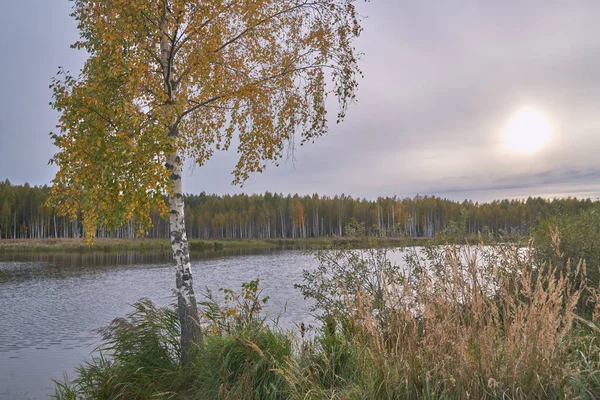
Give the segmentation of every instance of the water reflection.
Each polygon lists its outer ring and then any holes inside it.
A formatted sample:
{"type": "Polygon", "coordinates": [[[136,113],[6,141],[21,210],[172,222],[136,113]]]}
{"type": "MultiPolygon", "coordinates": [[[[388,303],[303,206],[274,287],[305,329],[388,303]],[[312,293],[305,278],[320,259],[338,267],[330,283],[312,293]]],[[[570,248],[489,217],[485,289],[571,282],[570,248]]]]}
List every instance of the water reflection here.
{"type": "MultiPolygon", "coordinates": [[[[145,296],[161,307],[173,302],[174,275],[170,253],[127,253],[54,253],[0,254],[0,399],[45,398],[51,393],[51,378],[62,380],[63,370],[72,375],[75,366],[90,355],[99,341],[95,331],[131,311],[131,304],[145,296]]],[[[214,291],[221,287],[239,290],[241,283],[260,278],[264,296],[271,297],[264,310],[272,317],[279,317],[279,325],[284,328],[292,328],[301,323],[308,325],[314,323],[310,310],[311,303],[303,299],[301,293],[292,286],[302,281],[302,270],[316,268],[317,260],[301,251],[264,248],[214,252],[214,251],[192,253],[192,265],[195,276],[195,284],[199,301],[204,287],[214,291]]],[[[403,252],[388,254],[391,261],[402,267],[403,252]]]]}
{"type": "MultiPolygon", "coordinates": [[[[98,266],[105,267],[117,265],[146,264],[171,263],[172,259],[171,252],[146,252],[128,251],[126,252],[53,252],[49,253],[37,252],[10,252],[0,253],[0,262],[46,262],[61,267],[75,267],[82,268],[98,266]]],[[[295,248],[281,248],[268,247],[266,248],[245,248],[222,250],[191,251],[191,258],[194,260],[202,260],[243,255],[262,254],[268,254],[282,250],[295,250],[295,248]]]]}
{"type": "Polygon", "coordinates": [[[128,252],[112,253],[114,252],[82,252],[64,253],[60,252],[54,253],[42,253],[33,252],[29,253],[10,253],[0,254],[0,262],[42,262],[47,263],[61,267],[90,267],[99,266],[106,267],[115,265],[165,263],[169,262],[171,257],[170,253],[150,253],[128,252]]]}
{"type": "MultiPolygon", "coordinates": [[[[23,253],[0,253],[0,283],[39,279],[61,279],[88,274],[103,273],[108,269],[142,265],[170,265],[172,261],[172,256],[170,252],[148,253],[130,251],[128,252],[105,252],[41,253],[37,252],[23,253]]],[[[213,251],[199,251],[191,253],[192,261],[225,258],[236,256],[267,254],[281,251],[281,249],[273,248],[267,248],[251,249],[243,248],[241,249],[213,251]]]]}
{"type": "MultiPolygon", "coordinates": [[[[131,311],[130,305],[145,296],[162,307],[173,302],[174,277],[170,253],[128,253],[58,253],[0,254],[0,398],[45,398],[51,391],[51,378],[62,379],[63,370],[71,374],[75,366],[88,356],[98,342],[96,330],[105,326],[113,319],[131,311]]],[[[240,284],[259,277],[265,295],[272,297],[265,310],[271,316],[281,316],[280,326],[292,327],[301,322],[309,325],[313,320],[309,312],[309,305],[292,285],[302,279],[302,270],[315,267],[313,258],[298,251],[271,249],[244,250],[192,253],[196,289],[200,293],[204,287],[213,290],[223,287],[239,290],[240,284]]]]}

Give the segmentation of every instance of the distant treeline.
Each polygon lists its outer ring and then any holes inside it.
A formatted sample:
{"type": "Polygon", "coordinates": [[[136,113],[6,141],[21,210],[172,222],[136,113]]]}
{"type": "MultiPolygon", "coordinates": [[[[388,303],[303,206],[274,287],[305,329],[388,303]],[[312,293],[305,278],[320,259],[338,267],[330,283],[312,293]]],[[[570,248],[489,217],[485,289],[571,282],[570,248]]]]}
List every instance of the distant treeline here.
{"type": "MultiPolygon", "coordinates": [[[[548,200],[539,197],[522,200],[505,200],[479,204],[466,200],[462,203],[432,196],[417,196],[413,198],[381,197],[376,200],[359,199],[344,195],[331,197],[318,195],[306,196],[274,194],[268,192],[258,195],[217,195],[211,194],[187,195],[185,199],[188,237],[203,239],[234,239],[257,238],[263,239],[344,236],[349,221],[362,222],[373,235],[389,236],[432,237],[446,229],[452,222],[460,224],[467,234],[483,233],[498,236],[508,234],[528,234],[531,227],[541,219],[557,213],[570,213],[592,208],[597,202],[572,198],[548,200]]],[[[0,183],[0,238],[71,238],[84,236],[80,219],[73,220],[56,214],[55,210],[45,205],[51,188],[45,186],[13,185],[7,180],[0,183]]],[[[167,238],[169,234],[168,222],[156,211],[152,212],[153,225],[144,236],[152,238],[167,238]]],[[[119,229],[111,231],[100,229],[95,233],[99,237],[135,237],[135,223],[131,221],[119,229]]]]}

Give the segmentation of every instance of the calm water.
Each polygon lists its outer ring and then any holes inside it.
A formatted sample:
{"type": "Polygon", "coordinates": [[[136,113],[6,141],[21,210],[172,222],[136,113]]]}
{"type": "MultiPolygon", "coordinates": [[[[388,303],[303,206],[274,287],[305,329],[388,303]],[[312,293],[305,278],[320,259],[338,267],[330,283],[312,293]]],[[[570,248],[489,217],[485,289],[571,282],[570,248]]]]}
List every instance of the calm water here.
{"type": "MultiPolygon", "coordinates": [[[[0,255],[0,399],[26,399],[45,398],[53,392],[51,378],[62,380],[64,372],[72,374],[74,367],[89,356],[98,343],[97,329],[105,326],[113,319],[131,311],[130,305],[142,297],[147,297],[159,305],[169,305],[173,299],[174,272],[169,264],[170,254],[102,254],[41,255],[37,254],[0,255]]],[[[193,265],[197,292],[205,287],[215,290],[221,287],[239,290],[240,284],[260,277],[263,294],[271,297],[265,311],[272,317],[280,316],[280,326],[292,327],[303,322],[308,325],[314,321],[309,312],[310,305],[292,285],[301,282],[303,269],[313,269],[317,261],[299,251],[287,250],[277,251],[272,250],[249,254],[228,254],[194,255],[193,265]]]]}

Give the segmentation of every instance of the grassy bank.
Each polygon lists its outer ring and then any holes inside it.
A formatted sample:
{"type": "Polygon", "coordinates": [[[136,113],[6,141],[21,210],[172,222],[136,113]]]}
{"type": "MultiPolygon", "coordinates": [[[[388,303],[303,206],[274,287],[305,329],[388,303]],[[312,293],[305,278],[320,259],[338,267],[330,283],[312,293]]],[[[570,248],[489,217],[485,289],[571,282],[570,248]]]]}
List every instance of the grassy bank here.
{"type": "MultiPolygon", "coordinates": [[[[94,244],[90,245],[82,239],[0,239],[0,252],[22,252],[26,251],[43,252],[116,252],[132,251],[147,252],[167,252],[171,250],[170,240],[164,239],[147,239],[143,238],[127,239],[96,239],[94,244]]],[[[227,250],[266,248],[320,248],[332,245],[337,248],[348,247],[360,247],[365,245],[360,241],[350,238],[307,238],[305,239],[264,239],[218,240],[207,240],[191,239],[189,243],[191,251],[227,250]]],[[[374,242],[381,246],[395,246],[418,245],[428,242],[432,239],[420,238],[375,238],[374,242]]]]}
{"type": "MultiPolygon", "coordinates": [[[[210,240],[190,239],[189,243],[191,251],[211,251],[266,248],[281,248],[290,249],[295,248],[306,249],[311,248],[318,249],[327,247],[338,248],[362,248],[366,246],[387,247],[402,247],[421,246],[429,244],[463,244],[467,241],[475,243],[481,240],[486,244],[493,244],[507,239],[486,238],[439,235],[435,238],[421,238],[399,237],[390,238],[382,237],[373,237],[367,241],[353,237],[332,237],[281,239],[240,239],[210,240]]],[[[124,252],[128,251],[147,252],[171,252],[171,245],[169,239],[158,239],[136,238],[129,239],[105,238],[96,239],[94,243],[90,245],[82,239],[4,239],[0,240],[0,252],[124,252]]]]}
{"type": "MultiPolygon", "coordinates": [[[[93,244],[88,244],[82,239],[32,239],[0,240],[0,252],[21,252],[25,251],[46,252],[124,252],[128,251],[149,252],[167,252],[171,251],[171,244],[169,240],[165,239],[147,239],[143,238],[127,239],[119,239],[109,238],[107,239],[96,239],[93,244]]],[[[249,248],[274,247],[279,245],[274,241],[254,240],[209,241],[192,239],[189,243],[191,251],[223,250],[249,248]]]]}
{"type": "MultiPolygon", "coordinates": [[[[266,324],[259,311],[266,300],[259,290],[257,281],[244,285],[239,295],[229,291],[222,302],[209,296],[200,302],[204,339],[187,365],[180,362],[178,314],[172,309],[159,309],[142,299],[127,317],[115,320],[104,332],[103,353],[113,357],[98,357],[81,366],[73,380],[57,384],[57,398],[136,399],[416,399],[464,398],[493,399],[597,398],[600,394],[600,320],[598,309],[600,294],[595,286],[589,285],[584,266],[564,258],[550,265],[513,245],[480,246],[427,246],[420,252],[408,250],[407,270],[391,264],[387,247],[331,249],[315,253],[320,265],[316,271],[307,271],[298,288],[313,301],[321,322],[318,327],[288,331],[266,324]],[[584,313],[577,307],[583,297],[595,312],[584,313]]],[[[560,240],[552,236],[557,251],[560,240]]]]}

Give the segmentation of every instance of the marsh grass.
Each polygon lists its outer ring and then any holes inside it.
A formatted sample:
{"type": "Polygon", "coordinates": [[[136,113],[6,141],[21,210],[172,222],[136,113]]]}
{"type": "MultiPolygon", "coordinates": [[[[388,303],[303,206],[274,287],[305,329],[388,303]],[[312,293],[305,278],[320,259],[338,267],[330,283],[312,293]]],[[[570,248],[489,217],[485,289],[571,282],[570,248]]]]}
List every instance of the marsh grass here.
{"type": "Polygon", "coordinates": [[[57,398],[99,398],[148,399],[153,398],[288,399],[428,399],[449,398],[496,399],[597,398],[600,394],[600,333],[597,307],[589,319],[579,315],[578,305],[581,297],[599,299],[598,290],[587,286],[585,263],[557,265],[537,263],[532,250],[514,245],[438,246],[407,252],[405,269],[390,263],[389,248],[373,247],[366,250],[323,250],[316,255],[320,262],[318,270],[307,272],[300,288],[305,295],[315,299],[321,324],[312,335],[293,334],[268,325],[260,313],[265,300],[260,293],[258,280],[245,285],[241,292],[223,291],[222,302],[210,294],[201,305],[205,339],[188,365],[180,364],[177,343],[178,327],[176,315],[171,309],[157,309],[145,300],[137,303],[131,315],[114,322],[105,332],[105,351],[111,357],[99,357],[80,367],[73,382],[57,384],[57,398]]]}
{"type": "MultiPolygon", "coordinates": [[[[90,252],[123,252],[127,251],[146,252],[171,252],[171,242],[167,239],[135,238],[96,238],[94,244],[87,243],[84,239],[49,238],[47,239],[0,239],[0,252],[8,253],[29,252],[79,252],[83,253],[90,252]]],[[[215,240],[189,239],[190,252],[201,252],[248,249],[312,249],[327,248],[333,246],[337,248],[361,248],[365,246],[365,242],[354,237],[315,237],[311,238],[281,239],[219,239],[215,240]]],[[[432,242],[432,238],[384,237],[373,237],[372,241],[377,242],[379,246],[393,247],[398,246],[417,246],[432,242]]]]}
{"type": "MultiPolygon", "coordinates": [[[[171,251],[171,242],[167,239],[133,238],[96,238],[93,244],[88,243],[83,239],[70,239],[60,238],[58,239],[8,239],[0,240],[0,251],[7,252],[37,251],[42,252],[62,252],[66,251],[73,252],[117,252],[128,251],[151,252],[166,252],[171,251]]],[[[237,249],[276,247],[280,245],[274,240],[270,241],[257,239],[239,240],[211,240],[189,239],[190,251],[213,251],[237,249]]]]}

